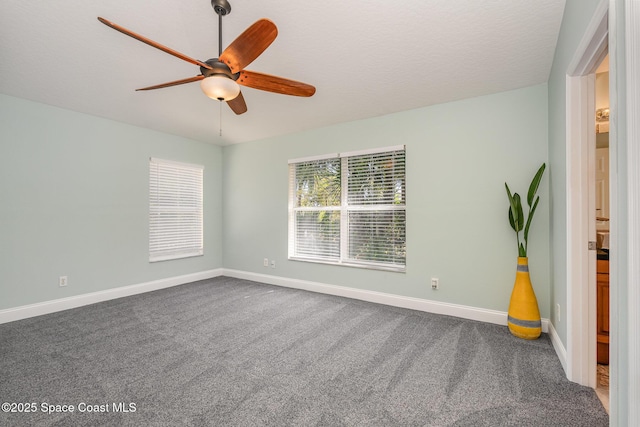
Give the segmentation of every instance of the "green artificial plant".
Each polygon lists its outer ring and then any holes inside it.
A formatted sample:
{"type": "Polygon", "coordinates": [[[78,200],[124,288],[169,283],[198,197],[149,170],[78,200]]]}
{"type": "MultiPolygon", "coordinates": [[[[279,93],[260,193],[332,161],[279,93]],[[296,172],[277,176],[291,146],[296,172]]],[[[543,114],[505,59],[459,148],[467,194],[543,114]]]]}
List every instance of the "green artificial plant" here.
{"type": "Polygon", "coordinates": [[[526,224],[522,205],[520,195],[517,193],[512,194],[506,182],[505,185],[510,205],[508,214],[510,225],[516,233],[516,237],[519,257],[527,257],[527,249],[529,228],[540,198],[536,194],[546,166],[544,162],[535,175],[529,187],[527,198],[527,202],[529,209],[526,224]],[[524,245],[520,240],[520,233],[524,228],[524,245]]]}

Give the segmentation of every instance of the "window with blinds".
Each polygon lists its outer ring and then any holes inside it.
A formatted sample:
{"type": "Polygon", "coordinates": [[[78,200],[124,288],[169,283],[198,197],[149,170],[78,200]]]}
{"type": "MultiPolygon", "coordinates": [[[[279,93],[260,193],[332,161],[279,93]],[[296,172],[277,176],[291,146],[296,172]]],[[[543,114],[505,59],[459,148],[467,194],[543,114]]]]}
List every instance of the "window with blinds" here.
{"type": "Polygon", "coordinates": [[[203,255],[203,166],[150,158],[149,180],[150,184],[149,213],[149,261],[154,262],[203,255]]]}
{"type": "Polygon", "coordinates": [[[290,183],[289,218],[289,259],[340,264],[363,267],[404,271],[406,256],[406,196],[405,151],[404,145],[377,150],[337,154],[320,157],[289,160],[290,183]]]}

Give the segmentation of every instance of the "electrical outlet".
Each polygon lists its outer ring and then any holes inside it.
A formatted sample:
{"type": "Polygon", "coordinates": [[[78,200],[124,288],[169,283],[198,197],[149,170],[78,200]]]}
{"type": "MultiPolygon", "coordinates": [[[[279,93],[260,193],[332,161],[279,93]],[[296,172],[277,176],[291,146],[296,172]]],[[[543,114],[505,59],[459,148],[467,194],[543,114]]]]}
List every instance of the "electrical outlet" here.
{"type": "Polygon", "coordinates": [[[68,276],[60,276],[59,279],[59,285],[60,287],[64,287],[67,286],[68,282],[68,276]]]}
{"type": "Polygon", "coordinates": [[[432,290],[438,290],[439,288],[439,279],[437,278],[431,278],[431,284],[432,290]]]}
{"type": "Polygon", "coordinates": [[[263,265],[264,267],[268,267],[269,266],[269,262],[268,258],[264,258],[263,261],[263,265]]]}
{"type": "Polygon", "coordinates": [[[276,262],[275,260],[271,260],[271,268],[274,269],[276,268],[276,262]]]}

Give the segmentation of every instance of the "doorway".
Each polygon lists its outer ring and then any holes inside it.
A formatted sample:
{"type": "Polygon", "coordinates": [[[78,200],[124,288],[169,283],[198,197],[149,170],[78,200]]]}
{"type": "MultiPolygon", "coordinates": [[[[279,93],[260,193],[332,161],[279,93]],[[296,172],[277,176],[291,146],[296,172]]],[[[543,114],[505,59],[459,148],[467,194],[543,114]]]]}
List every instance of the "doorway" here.
{"type": "Polygon", "coordinates": [[[609,86],[609,55],[599,64],[595,73],[595,154],[594,170],[595,206],[596,252],[596,359],[597,362],[595,391],[605,408],[609,413],[609,365],[610,353],[609,348],[610,340],[609,279],[610,221],[609,190],[610,186],[609,173],[609,123],[610,109],[609,86]]]}

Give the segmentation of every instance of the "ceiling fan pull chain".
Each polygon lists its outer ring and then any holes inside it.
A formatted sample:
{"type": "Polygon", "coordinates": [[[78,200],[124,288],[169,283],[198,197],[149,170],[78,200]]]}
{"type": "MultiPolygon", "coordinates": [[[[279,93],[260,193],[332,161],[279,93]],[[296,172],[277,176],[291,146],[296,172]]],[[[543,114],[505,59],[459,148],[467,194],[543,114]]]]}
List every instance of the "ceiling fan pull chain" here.
{"type": "Polygon", "coordinates": [[[219,136],[222,137],[222,101],[220,101],[219,104],[220,108],[219,109],[219,136]]]}

